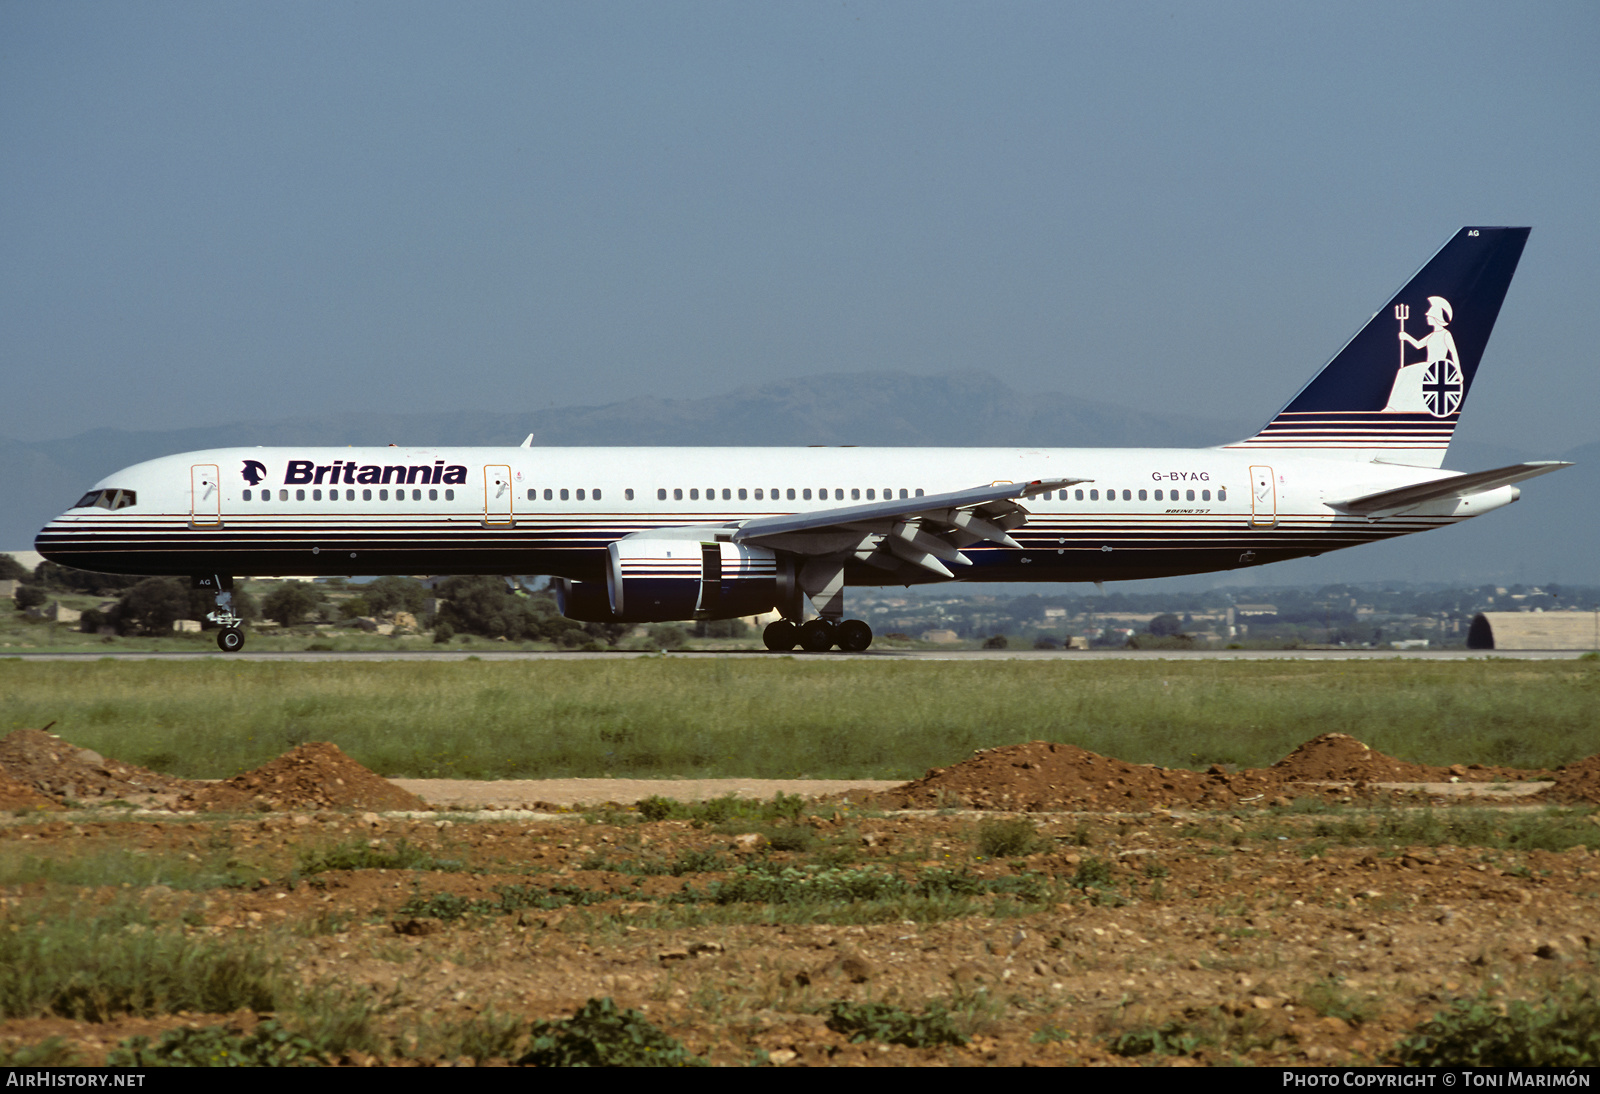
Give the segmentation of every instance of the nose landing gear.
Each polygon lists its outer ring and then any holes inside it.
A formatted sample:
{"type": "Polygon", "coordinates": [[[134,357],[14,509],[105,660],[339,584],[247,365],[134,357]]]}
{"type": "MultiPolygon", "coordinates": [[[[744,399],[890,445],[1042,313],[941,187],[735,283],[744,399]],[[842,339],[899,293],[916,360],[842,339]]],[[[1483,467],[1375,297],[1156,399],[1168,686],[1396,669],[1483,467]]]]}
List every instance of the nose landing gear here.
{"type": "Polygon", "coordinates": [[[221,651],[227,653],[238,652],[244,646],[244,635],[240,624],[244,621],[234,613],[232,591],[233,577],[225,575],[205,575],[192,578],[194,587],[212,591],[217,608],[205,617],[220,626],[217,636],[217,643],[221,651]]]}

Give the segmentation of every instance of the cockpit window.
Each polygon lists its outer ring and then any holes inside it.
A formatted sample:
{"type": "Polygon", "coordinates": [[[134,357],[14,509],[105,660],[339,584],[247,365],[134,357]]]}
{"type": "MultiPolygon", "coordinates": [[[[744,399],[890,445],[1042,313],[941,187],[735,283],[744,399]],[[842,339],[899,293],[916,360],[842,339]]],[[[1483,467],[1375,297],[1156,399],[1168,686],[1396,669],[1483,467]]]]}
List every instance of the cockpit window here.
{"type": "Polygon", "coordinates": [[[93,507],[114,510],[136,505],[136,491],[113,488],[89,492],[77,502],[75,508],[93,507]]]}

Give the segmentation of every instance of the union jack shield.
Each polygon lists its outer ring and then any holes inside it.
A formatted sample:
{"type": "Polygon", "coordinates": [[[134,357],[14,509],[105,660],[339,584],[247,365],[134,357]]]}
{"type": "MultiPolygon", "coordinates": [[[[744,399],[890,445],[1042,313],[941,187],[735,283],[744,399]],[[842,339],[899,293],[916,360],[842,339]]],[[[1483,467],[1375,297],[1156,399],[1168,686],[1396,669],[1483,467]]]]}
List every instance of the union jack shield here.
{"type": "Polygon", "coordinates": [[[1425,404],[1434,417],[1446,417],[1456,412],[1460,406],[1464,392],[1464,385],[1461,369],[1457,363],[1448,359],[1431,363],[1424,373],[1421,387],[1425,404]]]}

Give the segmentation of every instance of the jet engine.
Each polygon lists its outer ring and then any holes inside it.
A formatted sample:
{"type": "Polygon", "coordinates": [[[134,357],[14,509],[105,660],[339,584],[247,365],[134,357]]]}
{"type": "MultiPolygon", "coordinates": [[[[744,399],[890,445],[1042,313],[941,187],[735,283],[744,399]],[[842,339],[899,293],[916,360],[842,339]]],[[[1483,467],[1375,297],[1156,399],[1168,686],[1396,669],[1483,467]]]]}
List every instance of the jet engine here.
{"type": "Polygon", "coordinates": [[[564,579],[556,584],[558,606],[563,615],[576,620],[598,622],[657,622],[699,619],[724,619],[757,614],[797,602],[794,560],[763,548],[684,538],[629,538],[610,544],[605,584],[564,579]]]}

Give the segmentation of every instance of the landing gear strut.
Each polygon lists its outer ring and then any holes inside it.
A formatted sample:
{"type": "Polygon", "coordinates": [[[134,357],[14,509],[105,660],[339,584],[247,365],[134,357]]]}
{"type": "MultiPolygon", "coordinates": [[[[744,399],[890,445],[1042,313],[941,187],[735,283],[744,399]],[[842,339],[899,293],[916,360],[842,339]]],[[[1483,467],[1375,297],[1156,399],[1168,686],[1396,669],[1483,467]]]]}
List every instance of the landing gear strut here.
{"type": "Polygon", "coordinates": [[[240,625],[244,621],[234,613],[232,591],[233,577],[225,575],[206,575],[193,578],[194,587],[212,591],[217,608],[205,617],[220,626],[217,636],[217,643],[221,651],[227,653],[238,652],[244,646],[244,635],[240,625]]]}

